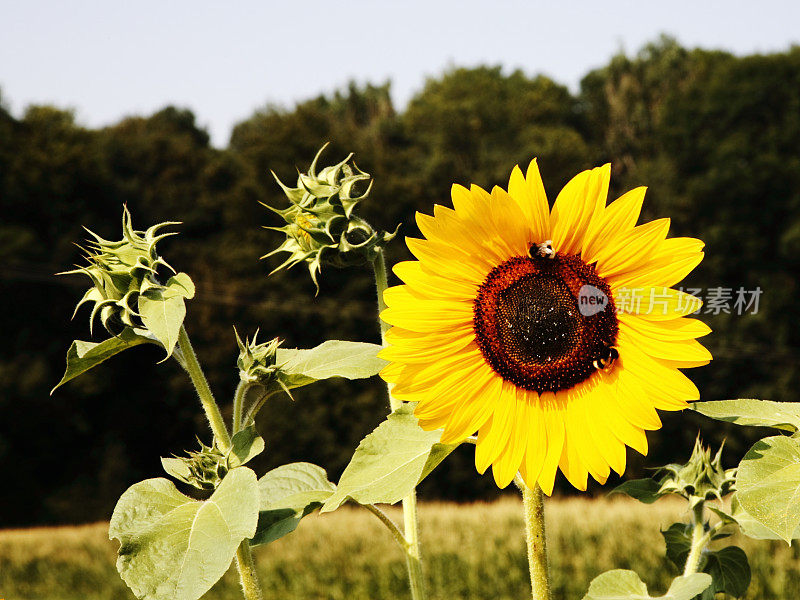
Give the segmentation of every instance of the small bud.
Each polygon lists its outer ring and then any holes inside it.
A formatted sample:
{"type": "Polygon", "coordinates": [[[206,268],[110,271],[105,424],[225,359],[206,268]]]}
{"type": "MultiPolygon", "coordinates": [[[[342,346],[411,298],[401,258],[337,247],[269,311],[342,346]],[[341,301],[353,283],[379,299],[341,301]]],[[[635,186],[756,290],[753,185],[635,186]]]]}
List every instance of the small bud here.
{"type": "Polygon", "coordinates": [[[352,153],[339,163],[316,172],[318,160],[327,144],[316,155],[306,174],[300,172],[295,189],[287,187],[273,174],[289,200],[290,206],[280,211],[265,204],[265,206],[282,217],[287,224],[282,227],[267,227],[285,233],[286,239],[277,249],[267,254],[262,259],[286,251],[290,256],[269,274],[305,261],[313,281],[318,288],[317,275],[325,264],[340,267],[367,264],[374,260],[380,248],[395,237],[396,233],[376,232],[367,222],[353,214],[355,206],[367,197],[371,189],[372,183],[369,175],[349,163],[352,153]],[[357,184],[366,184],[366,189],[358,195],[355,191],[357,184]]]}
{"type": "Polygon", "coordinates": [[[228,470],[228,456],[219,449],[215,440],[211,446],[207,446],[198,439],[200,446],[200,451],[187,451],[187,457],[172,456],[173,458],[162,458],[162,464],[167,473],[179,480],[202,490],[214,490],[223,479],[228,470]]]}
{"type": "Polygon", "coordinates": [[[257,343],[258,330],[251,341],[247,337],[243,343],[236,331],[236,338],[240,352],[237,363],[239,370],[240,379],[245,382],[262,386],[266,389],[268,393],[276,391],[284,391],[291,397],[290,389],[284,381],[285,376],[277,362],[277,351],[282,342],[277,338],[265,343],[257,343]]]}
{"type": "Polygon", "coordinates": [[[699,436],[696,440],[692,455],[687,463],[682,465],[672,464],[660,468],[666,475],[662,478],[660,492],[671,492],[681,495],[689,501],[691,508],[706,500],[720,499],[731,491],[735,478],[735,469],[725,470],[721,464],[721,456],[724,443],[712,459],[710,448],[704,448],[699,436]]]}
{"type": "Polygon", "coordinates": [[[84,250],[89,264],[60,274],[84,274],[92,280],[93,286],[84,295],[76,307],[73,316],[84,303],[93,302],[94,306],[90,317],[90,332],[98,314],[104,327],[113,335],[117,335],[123,327],[143,328],[143,324],[137,311],[137,300],[140,295],[165,289],[156,279],[158,269],[162,267],[175,273],[174,269],[157,254],[156,245],[160,240],[175,233],[157,233],[161,228],[180,223],[168,222],[157,224],[142,232],[133,229],[129,211],[126,206],[123,211],[122,228],[123,238],[118,241],[105,240],[91,231],[87,231],[94,239],[89,240],[84,250]]]}

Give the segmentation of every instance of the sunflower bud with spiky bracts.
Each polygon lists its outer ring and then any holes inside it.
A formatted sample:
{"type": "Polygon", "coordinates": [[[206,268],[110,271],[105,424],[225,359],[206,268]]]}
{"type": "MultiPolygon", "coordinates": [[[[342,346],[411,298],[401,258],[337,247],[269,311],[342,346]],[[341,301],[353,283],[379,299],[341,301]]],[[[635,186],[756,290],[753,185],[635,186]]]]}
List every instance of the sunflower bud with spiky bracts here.
{"type": "Polygon", "coordinates": [[[143,233],[133,229],[129,211],[124,207],[122,225],[123,239],[116,241],[105,240],[90,230],[85,230],[95,239],[89,240],[84,250],[89,264],[61,274],[84,274],[90,278],[94,286],[87,291],[76,307],[73,316],[83,304],[93,301],[94,305],[90,318],[90,331],[98,314],[103,325],[112,335],[119,334],[120,326],[143,327],[137,307],[138,297],[149,292],[164,289],[156,279],[157,270],[161,267],[175,273],[174,269],[157,254],[156,244],[162,239],[176,233],[157,233],[163,227],[180,224],[175,222],[167,222],[154,225],[143,233]]]}
{"type": "Polygon", "coordinates": [[[256,384],[266,388],[268,392],[283,390],[291,397],[290,389],[284,381],[285,377],[281,370],[281,366],[277,364],[277,352],[282,342],[277,337],[265,343],[257,343],[258,330],[251,341],[247,337],[243,342],[236,331],[236,339],[240,352],[237,363],[241,380],[247,383],[256,384]]]}
{"type": "Polygon", "coordinates": [[[214,441],[211,446],[207,446],[197,438],[200,445],[200,451],[187,451],[187,457],[172,456],[173,458],[162,458],[162,464],[167,472],[177,479],[202,490],[212,490],[216,488],[229,470],[229,463],[228,454],[222,452],[214,441]]]}
{"type": "Polygon", "coordinates": [[[661,480],[659,493],[675,493],[681,495],[689,501],[691,509],[703,501],[715,499],[721,500],[723,496],[731,491],[735,480],[735,469],[724,469],[721,464],[722,445],[712,459],[710,448],[705,448],[698,436],[696,440],[692,455],[687,463],[682,465],[676,464],[670,464],[659,469],[666,474],[661,480]]]}
{"type": "Polygon", "coordinates": [[[349,164],[352,153],[339,163],[324,168],[317,174],[317,162],[327,144],[317,153],[306,174],[300,172],[295,189],[283,184],[273,172],[274,177],[290,201],[289,207],[279,210],[264,204],[268,208],[282,217],[287,224],[282,227],[266,227],[286,234],[286,240],[275,250],[261,258],[265,258],[286,251],[290,256],[269,274],[302,262],[306,262],[312,279],[318,288],[317,275],[325,264],[340,267],[371,263],[385,244],[395,237],[396,233],[377,232],[364,220],[353,214],[356,204],[368,197],[372,184],[370,176],[353,164],[349,164]],[[359,194],[355,189],[365,187],[364,191],[359,194]]]}

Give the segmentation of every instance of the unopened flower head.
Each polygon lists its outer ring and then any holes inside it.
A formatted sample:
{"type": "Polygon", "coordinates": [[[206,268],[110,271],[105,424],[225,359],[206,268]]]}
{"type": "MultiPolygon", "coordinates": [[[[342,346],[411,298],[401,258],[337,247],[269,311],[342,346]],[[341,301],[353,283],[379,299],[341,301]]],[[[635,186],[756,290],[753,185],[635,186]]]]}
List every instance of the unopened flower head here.
{"type": "Polygon", "coordinates": [[[692,455],[687,463],[682,465],[676,464],[667,465],[661,469],[666,474],[661,481],[660,493],[669,492],[678,494],[687,499],[692,507],[702,501],[716,499],[721,500],[723,496],[730,492],[735,480],[735,469],[724,469],[721,464],[722,445],[712,459],[710,448],[704,447],[698,436],[696,440],[692,455]]]}
{"type": "Polygon", "coordinates": [[[251,341],[247,337],[243,342],[236,332],[236,337],[240,352],[237,362],[239,370],[240,379],[245,382],[262,386],[268,395],[282,391],[287,393],[292,398],[290,390],[296,382],[291,376],[282,370],[283,364],[278,364],[277,359],[278,350],[282,342],[278,337],[264,343],[257,343],[258,330],[251,341]]]}
{"type": "Polygon", "coordinates": [[[365,221],[353,213],[357,203],[367,198],[373,184],[369,175],[350,162],[352,154],[333,166],[324,167],[317,174],[317,163],[325,145],[314,158],[307,173],[299,173],[297,187],[291,188],[285,185],[273,174],[289,200],[291,205],[281,210],[265,205],[283,218],[286,223],[284,227],[267,227],[285,233],[286,239],[279,247],[262,258],[285,252],[289,254],[288,258],[270,274],[302,262],[306,262],[312,279],[317,286],[317,275],[325,264],[340,267],[363,264],[373,261],[379,249],[394,237],[396,233],[377,232],[365,221]],[[357,193],[356,187],[364,188],[363,192],[357,193]]]}
{"type": "Polygon", "coordinates": [[[155,225],[143,232],[134,230],[127,207],[123,209],[122,229],[123,239],[116,241],[106,240],[87,229],[92,237],[84,248],[88,264],[62,274],[84,274],[92,280],[93,286],[84,295],[76,307],[75,312],[85,303],[93,301],[94,305],[90,318],[90,331],[97,315],[106,329],[113,334],[119,333],[119,326],[143,327],[136,308],[138,297],[146,292],[162,289],[156,278],[158,269],[162,267],[175,273],[174,269],[158,255],[156,245],[162,239],[175,233],[158,233],[162,228],[180,223],[168,222],[155,225]]]}
{"type": "Polygon", "coordinates": [[[199,489],[212,490],[216,488],[224,477],[228,470],[228,456],[219,449],[215,440],[210,447],[198,439],[200,446],[200,451],[187,451],[188,456],[184,457],[175,456],[166,463],[165,467],[169,465],[169,473],[180,480],[199,489]]]}

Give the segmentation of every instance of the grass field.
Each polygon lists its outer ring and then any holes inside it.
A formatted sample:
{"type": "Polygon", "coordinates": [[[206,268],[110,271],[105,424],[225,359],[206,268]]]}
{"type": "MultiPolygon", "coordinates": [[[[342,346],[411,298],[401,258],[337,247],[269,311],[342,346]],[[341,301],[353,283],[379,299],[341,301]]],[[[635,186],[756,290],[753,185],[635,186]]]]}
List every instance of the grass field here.
{"type": "MultiPolygon", "coordinates": [[[[256,549],[256,559],[268,600],[391,600],[408,598],[402,552],[374,516],[361,509],[346,507],[332,514],[307,517],[295,533],[270,545],[256,549]]],[[[658,530],[685,516],[682,503],[663,501],[648,507],[622,497],[613,500],[565,499],[546,502],[549,547],[555,599],[581,599],[592,577],[610,568],[630,568],[636,570],[654,592],[662,593],[676,570],[663,556],[663,542],[658,530]]],[[[528,597],[527,566],[522,532],[521,503],[510,499],[490,504],[422,504],[421,511],[422,540],[431,600],[520,600],[528,597]]],[[[108,542],[106,522],[84,526],[0,531],[0,598],[7,600],[117,600],[134,598],[114,570],[116,542],[108,542]]],[[[746,598],[762,600],[793,600],[800,597],[800,550],[778,542],[761,542],[734,537],[733,541],[744,547],[750,558],[754,578],[746,598]]],[[[234,568],[203,598],[225,600],[241,599],[234,568]]],[[[399,511],[391,508],[390,515],[399,519],[399,511]]]]}

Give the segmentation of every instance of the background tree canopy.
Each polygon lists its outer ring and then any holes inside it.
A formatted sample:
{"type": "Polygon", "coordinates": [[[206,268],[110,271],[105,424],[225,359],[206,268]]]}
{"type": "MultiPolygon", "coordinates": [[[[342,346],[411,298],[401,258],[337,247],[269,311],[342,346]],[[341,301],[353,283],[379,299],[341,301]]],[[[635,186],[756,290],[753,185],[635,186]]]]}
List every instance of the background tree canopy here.
{"type": "MultiPolygon", "coordinates": [[[[644,217],[671,216],[672,234],[701,237],[707,244],[705,261],[684,287],[763,289],[758,314],[703,314],[715,331],[706,341],[716,358],[710,366],[690,371],[706,399],[748,396],[793,401],[800,382],[800,302],[800,47],[779,54],[738,57],[721,52],[685,49],[665,37],[632,57],[621,55],[585,77],[577,94],[545,77],[487,67],[453,69],[428,81],[402,113],[393,108],[388,85],[356,87],[300,103],[292,111],[268,106],[236,126],[227,149],[214,149],[190,111],[170,106],[149,117],[132,117],[98,131],[79,126],[69,110],[33,105],[18,120],[0,105],[0,284],[6,308],[0,315],[5,342],[0,350],[0,456],[10,494],[0,496],[0,526],[106,519],[120,493],[134,481],[160,474],[159,458],[195,445],[194,435],[210,438],[192,390],[181,370],[147,347],[130,351],[49,395],[63,372],[66,351],[72,339],[88,339],[86,311],[67,321],[86,283],[82,278],[53,276],[78,261],[84,225],[108,238],[118,237],[123,202],[127,204],[139,229],[164,220],[181,220],[180,234],[159,245],[171,264],[193,276],[198,297],[189,303],[187,325],[219,398],[233,391],[237,377],[233,324],[243,334],[281,335],[289,346],[308,347],[329,338],[377,341],[373,284],[368,270],[324,271],[318,297],[304,269],[265,277],[277,263],[257,260],[282,241],[258,226],[278,224],[259,201],[279,207],[286,201],[268,170],[290,183],[325,141],[333,142],[326,155],[333,162],[353,150],[359,165],[376,179],[372,197],[360,207],[375,228],[391,229],[401,221],[403,235],[418,235],[413,214],[449,200],[450,184],[506,185],[511,166],[537,156],[550,198],[577,171],[609,161],[613,164],[612,196],[637,185],[649,185],[644,217]]],[[[258,423],[268,442],[259,471],[290,461],[307,460],[325,466],[336,479],[359,441],[387,412],[378,383],[331,381],[298,390],[295,402],[277,397],[258,423]]],[[[474,473],[472,448],[462,448],[421,487],[422,498],[474,499],[495,497],[495,483],[474,473]]],[[[688,456],[702,419],[690,413],[663,414],[664,428],[649,435],[652,451],[645,463],[651,467],[688,456]]],[[[729,464],[739,459],[751,442],[739,431],[727,443],[729,464]]],[[[718,423],[701,422],[705,440],[718,444],[728,431],[718,423]]],[[[391,262],[409,257],[401,242],[391,246],[391,262]]],[[[632,455],[629,476],[640,474],[646,460],[632,455]]]]}

